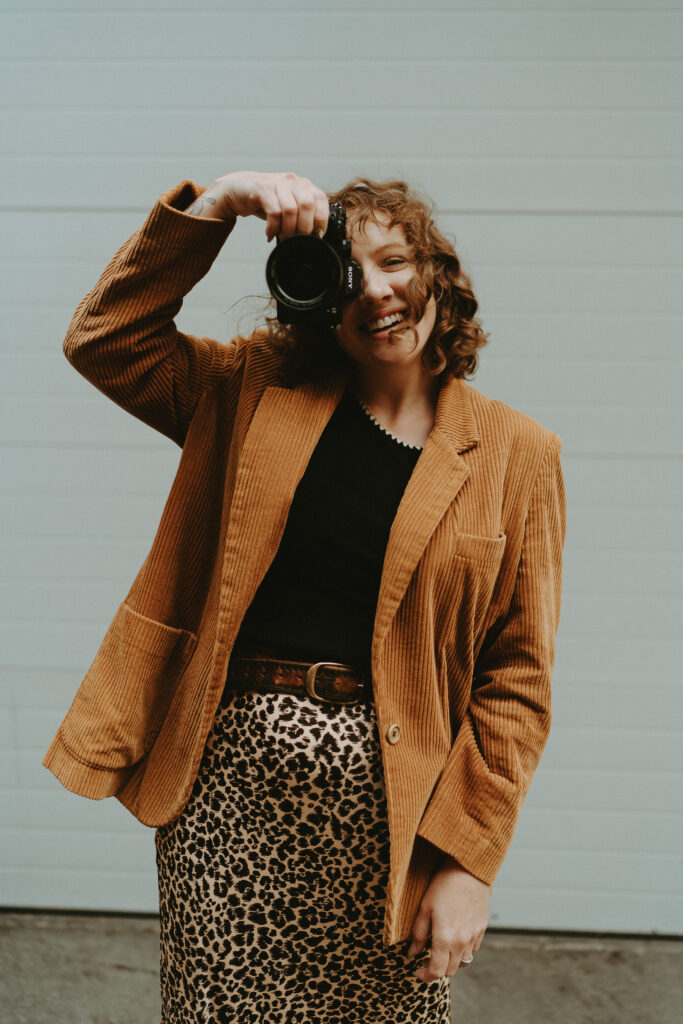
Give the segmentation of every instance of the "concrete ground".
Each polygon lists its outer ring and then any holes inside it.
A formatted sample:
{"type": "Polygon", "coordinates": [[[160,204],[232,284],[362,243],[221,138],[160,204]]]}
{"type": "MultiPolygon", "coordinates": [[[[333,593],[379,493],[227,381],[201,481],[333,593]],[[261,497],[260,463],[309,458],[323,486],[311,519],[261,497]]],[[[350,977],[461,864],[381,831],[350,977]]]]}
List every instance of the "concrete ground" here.
{"type": "MultiPolygon", "coordinates": [[[[683,1020],[683,939],[630,938],[488,931],[473,966],[458,973],[453,980],[453,1020],[462,1024],[673,1024],[683,1020]]],[[[0,1022],[9,1024],[160,1024],[157,918],[0,912],[0,1022]]]]}

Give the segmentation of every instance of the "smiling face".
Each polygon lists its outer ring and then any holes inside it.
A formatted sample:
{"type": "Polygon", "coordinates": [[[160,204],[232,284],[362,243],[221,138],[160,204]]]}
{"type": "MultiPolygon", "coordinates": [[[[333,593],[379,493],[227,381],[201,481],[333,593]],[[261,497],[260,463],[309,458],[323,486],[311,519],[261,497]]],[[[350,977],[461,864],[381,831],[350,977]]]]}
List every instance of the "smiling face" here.
{"type": "Polygon", "coordinates": [[[352,254],[362,269],[362,286],[358,295],[347,303],[343,311],[341,327],[335,332],[339,345],[354,362],[369,370],[402,369],[423,374],[421,354],[433,330],[436,318],[436,306],[433,297],[428,300],[424,313],[417,323],[411,322],[408,286],[416,277],[417,271],[403,228],[398,225],[390,226],[388,215],[378,212],[374,218],[370,218],[360,227],[351,221],[348,226],[348,234],[352,241],[352,254]]]}

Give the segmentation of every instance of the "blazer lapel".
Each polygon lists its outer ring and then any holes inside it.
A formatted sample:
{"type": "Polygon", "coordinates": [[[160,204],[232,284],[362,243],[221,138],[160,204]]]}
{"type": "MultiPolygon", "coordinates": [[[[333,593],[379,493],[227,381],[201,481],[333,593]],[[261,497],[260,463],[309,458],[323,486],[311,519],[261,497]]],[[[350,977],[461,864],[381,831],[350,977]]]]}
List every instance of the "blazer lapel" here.
{"type": "Polygon", "coordinates": [[[223,586],[225,625],[228,635],[236,635],[240,623],[278,549],[294,493],[320,437],[343,393],[346,377],[338,376],[328,383],[314,383],[291,389],[271,386],[264,391],[252,419],[239,460],[226,539],[223,586]]]}
{"type": "Polygon", "coordinates": [[[470,469],[460,453],[476,445],[478,438],[468,387],[463,379],[455,378],[446,383],[440,391],[434,425],[412,474],[393,523],[386,552],[376,613],[373,640],[373,661],[430,537],[470,473],[470,469]]]}

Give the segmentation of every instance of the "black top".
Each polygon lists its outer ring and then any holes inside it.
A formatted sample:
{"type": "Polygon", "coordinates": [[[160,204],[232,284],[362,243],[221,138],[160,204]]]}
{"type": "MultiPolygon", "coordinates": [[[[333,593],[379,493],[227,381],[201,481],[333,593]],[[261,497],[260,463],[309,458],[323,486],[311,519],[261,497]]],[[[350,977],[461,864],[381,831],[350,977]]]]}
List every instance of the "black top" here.
{"type": "Polygon", "coordinates": [[[245,616],[235,646],[235,653],[261,653],[305,662],[332,661],[346,663],[368,672],[375,613],[385,552],[392,522],[421,450],[393,438],[365,410],[351,391],[346,391],[323,432],[293,498],[280,547],[245,616]]]}

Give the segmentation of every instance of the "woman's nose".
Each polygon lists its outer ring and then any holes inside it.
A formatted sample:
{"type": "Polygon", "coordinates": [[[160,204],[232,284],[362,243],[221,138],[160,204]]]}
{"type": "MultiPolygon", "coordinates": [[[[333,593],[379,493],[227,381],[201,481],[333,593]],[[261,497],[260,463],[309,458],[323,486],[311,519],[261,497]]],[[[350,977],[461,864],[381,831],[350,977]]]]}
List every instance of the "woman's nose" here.
{"type": "Polygon", "coordinates": [[[391,289],[385,276],[377,268],[365,269],[362,275],[361,296],[369,300],[375,301],[382,299],[391,294],[391,289]]]}

